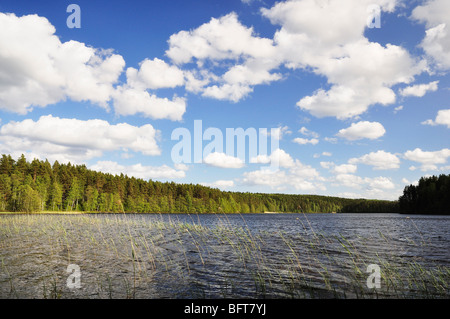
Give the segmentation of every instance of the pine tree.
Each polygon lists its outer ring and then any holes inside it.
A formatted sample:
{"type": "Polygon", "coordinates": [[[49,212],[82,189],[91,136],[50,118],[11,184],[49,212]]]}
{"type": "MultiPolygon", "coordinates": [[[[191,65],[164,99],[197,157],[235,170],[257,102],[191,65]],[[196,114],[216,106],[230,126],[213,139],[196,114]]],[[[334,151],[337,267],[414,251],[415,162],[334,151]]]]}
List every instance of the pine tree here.
{"type": "Polygon", "coordinates": [[[63,192],[62,194],[62,189],[58,182],[54,180],[51,185],[49,192],[48,208],[53,211],[57,211],[61,210],[62,200],[63,192]]]}

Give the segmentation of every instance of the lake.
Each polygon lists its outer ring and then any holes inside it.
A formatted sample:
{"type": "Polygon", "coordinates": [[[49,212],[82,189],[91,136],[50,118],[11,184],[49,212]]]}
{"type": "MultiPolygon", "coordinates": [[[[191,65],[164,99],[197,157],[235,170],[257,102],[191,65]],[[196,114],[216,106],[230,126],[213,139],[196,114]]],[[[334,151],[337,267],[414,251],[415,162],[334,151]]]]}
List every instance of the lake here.
{"type": "Polygon", "coordinates": [[[271,298],[449,298],[450,262],[450,216],[379,214],[259,214],[237,215],[214,214],[196,215],[172,214],[106,214],[86,215],[0,215],[0,298],[271,298]]]}

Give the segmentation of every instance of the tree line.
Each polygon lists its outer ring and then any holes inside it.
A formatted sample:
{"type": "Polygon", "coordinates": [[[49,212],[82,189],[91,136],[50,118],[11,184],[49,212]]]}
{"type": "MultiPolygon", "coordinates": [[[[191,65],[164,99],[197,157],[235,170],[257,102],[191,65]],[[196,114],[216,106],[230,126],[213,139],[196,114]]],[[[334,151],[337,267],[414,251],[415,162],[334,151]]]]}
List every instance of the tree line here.
{"type": "Polygon", "coordinates": [[[21,212],[52,211],[75,211],[125,213],[247,213],[280,212],[326,213],[341,212],[393,212],[398,210],[397,202],[341,198],[337,197],[314,195],[264,194],[259,193],[229,192],[197,184],[182,184],[171,182],[147,181],[121,174],[115,175],[90,170],[84,165],[61,164],[57,160],[52,164],[47,160],[43,161],[35,159],[29,163],[24,155],[15,161],[10,155],[2,155],[0,162],[0,211],[21,212]]]}
{"type": "Polygon", "coordinates": [[[417,185],[410,185],[405,187],[403,194],[399,199],[399,206],[402,213],[417,214],[450,214],[450,174],[447,175],[442,174],[438,176],[424,177],[420,179],[417,185]]]}

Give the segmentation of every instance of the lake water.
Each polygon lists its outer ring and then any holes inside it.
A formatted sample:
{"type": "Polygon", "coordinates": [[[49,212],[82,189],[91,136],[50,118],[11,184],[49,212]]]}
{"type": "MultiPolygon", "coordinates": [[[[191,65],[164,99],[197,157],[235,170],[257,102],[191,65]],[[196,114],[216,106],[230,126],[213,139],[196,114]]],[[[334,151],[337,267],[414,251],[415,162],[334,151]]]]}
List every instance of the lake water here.
{"type": "Polygon", "coordinates": [[[0,298],[448,298],[450,275],[450,216],[399,215],[395,214],[264,214],[230,215],[217,214],[195,215],[172,214],[162,215],[4,215],[0,216],[0,298]],[[377,273],[368,272],[368,265],[376,265],[380,272],[380,284],[375,286],[377,273]],[[67,272],[68,265],[79,267],[79,273],[67,272]],[[74,283],[81,283],[79,288],[73,287],[74,283]]]}

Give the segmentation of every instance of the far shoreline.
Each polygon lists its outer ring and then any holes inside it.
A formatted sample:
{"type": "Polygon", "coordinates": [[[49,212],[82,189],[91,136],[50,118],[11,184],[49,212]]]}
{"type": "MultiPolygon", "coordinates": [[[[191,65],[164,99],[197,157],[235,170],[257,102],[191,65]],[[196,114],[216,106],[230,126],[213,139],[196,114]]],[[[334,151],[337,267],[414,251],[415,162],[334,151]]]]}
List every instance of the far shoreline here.
{"type": "Polygon", "coordinates": [[[261,215],[294,214],[306,214],[310,215],[319,214],[340,215],[357,214],[364,214],[368,215],[379,214],[388,214],[420,216],[448,216],[448,214],[427,214],[413,213],[391,212],[274,212],[270,211],[266,212],[232,213],[215,212],[201,213],[188,213],[176,212],[172,213],[168,212],[149,212],[145,213],[133,212],[97,212],[69,211],[42,211],[40,212],[0,212],[0,216],[15,215],[173,215],[175,214],[184,215],[254,215],[260,214],[261,215]]]}

